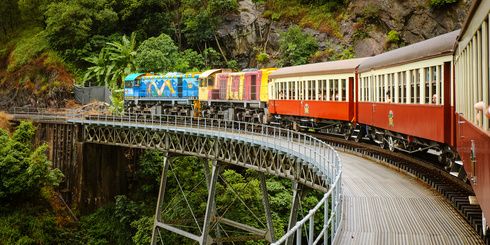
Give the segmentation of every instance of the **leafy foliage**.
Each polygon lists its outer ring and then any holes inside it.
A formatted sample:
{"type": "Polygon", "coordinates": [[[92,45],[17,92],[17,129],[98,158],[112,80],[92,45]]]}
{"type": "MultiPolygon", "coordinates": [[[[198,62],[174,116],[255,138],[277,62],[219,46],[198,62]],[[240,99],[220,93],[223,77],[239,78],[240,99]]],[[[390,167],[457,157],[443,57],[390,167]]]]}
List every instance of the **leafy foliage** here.
{"type": "Polygon", "coordinates": [[[10,139],[5,131],[0,130],[0,139],[3,143],[0,152],[0,172],[3,172],[0,176],[0,200],[5,201],[8,203],[13,202],[19,199],[25,199],[30,197],[39,195],[39,191],[42,187],[49,186],[57,186],[60,182],[63,176],[60,170],[56,169],[52,169],[51,164],[46,155],[47,150],[47,146],[43,145],[34,149],[31,142],[35,133],[35,129],[31,122],[21,122],[10,139]]]}
{"type": "Polygon", "coordinates": [[[264,65],[268,63],[270,59],[270,57],[267,53],[263,52],[262,52],[258,54],[257,53],[256,59],[259,64],[264,65]]]}
{"type": "Polygon", "coordinates": [[[49,207],[46,203],[42,203],[35,206],[31,204],[18,205],[14,208],[0,210],[0,239],[3,244],[67,244],[74,241],[68,231],[63,230],[57,225],[55,216],[50,211],[49,207]]]}
{"type": "Polygon", "coordinates": [[[453,4],[457,2],[459,0],[430,0],[430,6],[434,8],[442,8],[453,4]]]}
{"type": "Polygon", "coordinates": [[[13,71],[17,69],[21,66],[26,64],[34,58],[38,56],[41,52],[49,48],[49,44],[45,37],[45,33],[37,28],[32,29],[34,30],[30,30],[25,34],[30,37],[22,39],[16,44],[15,48],[11,54],[10,62],[7,69],[9,71],[13,71]]]}
{"type": "Polygon", "coordinates": [[[318,48],[318,44],[315,38],[307,33],[303,33],[301,29],[297,26],[292,26],[285,32],[281,33],[279,43],[279,48],[281,55],[281,65],[295,65],[306,64],[311,55],[312,55],[316,52],[318,48]]]}
{"type": "Polygon", "coordinates": [[[137,54],[135,60],[136,65],[140,71],[148,72],[167,71],[171,70],[175,65],[175,61],[177,57],[178,53],[178,48],[173,41],[170,36],[165,34],[161,34],[160,36],[147,39],[139,46],[137,54]]]}
{"type": "Polygon", "coordinates": [[[400,43],[401,39],[400,40],[399,32],[398,32],[395,30],[390,30],[387,35],[387,41],[391,43],[396,44],[400,43]]]}
{"type": "Polygon", "coordinates": [[[122,86],[122,82],[125,76],[136,70],[135,69],[136,45],[135,34],[134,32],[129,39],[125,36],[123,36],[121,41],[107,42],[105,47],[101,50],[99,54],[85,58],[86,61],[93,65],[87,69],[84,78],[84,82],[91,81],[95,81],[95,84],[108,86],[109,88],[115,89],[122,86]]]}
{"type": "Polygon", "coordinates": [[[63,1],[51,3],[46,10],[46,30],[48,39],[54,48],[61,50],[81,47],[88,41],[89,37],[95,34],[108,34],[113,31],[112,27],[117,23],[118,17],[116,13],[111,6],[111,0],[76,0],[72,1],[63,1]]]}

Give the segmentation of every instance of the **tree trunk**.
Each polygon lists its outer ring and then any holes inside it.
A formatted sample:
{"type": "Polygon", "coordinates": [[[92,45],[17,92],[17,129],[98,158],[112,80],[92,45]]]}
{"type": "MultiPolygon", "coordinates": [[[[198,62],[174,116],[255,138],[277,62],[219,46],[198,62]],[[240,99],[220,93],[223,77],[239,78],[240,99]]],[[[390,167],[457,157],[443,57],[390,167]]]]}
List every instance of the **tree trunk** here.
{"type": "Polygon", "coordinates": [[[224,59],[227,64],[228,62],[228,58],[227,60],[225,53],[224,55],[224,51],[223,51],[216,35],[215,33],[214,36],[216,42],[221,54],[224,59]]]}

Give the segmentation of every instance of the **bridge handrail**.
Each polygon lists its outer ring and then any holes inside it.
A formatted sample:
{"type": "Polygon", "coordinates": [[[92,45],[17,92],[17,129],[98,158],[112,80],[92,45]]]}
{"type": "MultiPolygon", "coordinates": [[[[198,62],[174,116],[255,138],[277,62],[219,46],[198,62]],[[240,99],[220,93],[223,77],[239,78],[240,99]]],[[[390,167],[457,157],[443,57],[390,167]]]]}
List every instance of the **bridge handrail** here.
{"type": "Polygon", "coordinates": [[[336,178],[336,173],[340,168],[341,163],[337,153],[331,146],[310,135],[278,127],[241,121],[237,121],[209,118],[198,118],[187,116],[165,115],[152,115],[137,113],[128,113],[120,116],[106,115],[102,114],[85,116],[85,120],[113,122],[115,126],[119,126],[115,123],[122,123],[147,124],[165,126],[183,126],[193,128],[193,127],[207,129],[224,129],[224,131],[230,130],[235,133],[248,133],[261,136],[270,136],[276,140],[271,143],[276,143],[285,139],[291,142],[300,143],[302,147],[299,150],[304,160],[308,160],[312,163],[322,164],[315,159],[322,159],[326,166],[316,165],[316,167],[324,167],[320,170],[329,170],[327,176],[331,179],[336,178]],[[321,152],[312,150],[318,148],[325,150],[321,152]]]}
{"type": "Polygon", "coordinates": [[[247,122],[208,118],[198,118],[186,116],[166,115],[152,115],[137,113],[129,113],[119,116],[101,114],[93,115],[84,115],[76,113],[72,111],[65,111],[68,113],[52,113],[47,111],[37,110],[21,110],[13,108],[12,113],[18,115],[42,117],[46,117],[54,120],[65,119],[80,119],[87,122],[103,122],[108,123],[114,126],[121,126],[124,124],[138,124],[154,126],[168,126],[185,127],[207,129],[222,129],[226,132],[230,131],[237,134],[252,134],[261,136],[265,136],[266,143],[271,143],[275,146],[283,146],[286,139],[290,150],[293,146],[292,142],[300,143],[294,145],[299,147],[297,151],[302,159],[324,177],[328,182],[329,188],[320,201],[306,216],[295,224],[286,234],[273,244],[282,244],[296,233],[296,244],[301,244],[301,231],[304,225],[309,221],[308,244],[316,244],[323,238],[326,242],[328,238],[328,230],[330,226],[332,242],[335,239],[341,219],[342,208],[341,191],[341,163],[339,155],[331,146],[316,138],[306,134],[283,128],[261,124],[247,122]],[[318,236],[314,237],[314,217],[322,205],[324,208],[324,225],[322,230],[318,236]]]}

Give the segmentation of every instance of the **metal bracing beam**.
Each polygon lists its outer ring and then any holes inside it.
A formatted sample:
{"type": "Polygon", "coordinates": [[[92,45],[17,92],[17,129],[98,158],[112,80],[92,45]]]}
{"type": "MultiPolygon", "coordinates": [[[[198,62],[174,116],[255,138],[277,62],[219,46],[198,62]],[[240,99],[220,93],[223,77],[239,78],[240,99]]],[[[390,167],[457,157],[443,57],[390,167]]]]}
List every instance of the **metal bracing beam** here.
{"type": "Polygon", "coordinates": [[[259,236],[260,236],[260,239],[264,239],[266,236],[268,232],[254,227],[237,222],[226,218],[220,218],[219,221],[220,223],[233,227],[237,228],[241,230],[246,231],[254,235],[259,236]]]}
{"type": "Polygon", "coordinates": [[[165,223],[161,222],[156,222],[156,224],[155,224],[157,228],[162,228],[164,229],[180,235],[196,241],[200,241],[200,237],[196,235],[186,231],[180,229],[165,223]]]}
{"type": "MultiPolygon", "coordinates": [[[[291,230],[293,226],[297,223],[297,214],[301,200],[304,190],[304,186],[299,183],[295,181],[292,186],[293,190],[293,197],[291,205],[290,215],[288,225],[288,230],[291,230]]],[[[294,240],[294,236],[292,236],[287,240],[286,244],[288,245],[292,245],[294,240]]]]}
{"type": "Polygon", "coordinates": [[[205,216],[204,221],[203,230],[202,234],[200,238],[200,245],[209,244],[211,244],[212,240],[213,239],[209,239],[209,232],[211,225],[211,217],[213,214],[213,210],[215,199],[216,186],[219,174],[221,169],[221,165],[217,162],[219,161],[214,160],[213,162],[213,166],[212,175],[210,181],[209,189],[208,193],[208,197],[205,216]]]}
{"type": "MultiPolygon", "coordinates": [[[[210,163],[212,166],[213,160],[207,160],[203,162],[205,178],[206,178],[206,183],[208,188],[208,192],[210,190],[211,180],[211,174],[209,166],[210,163]]],[[[217,225],[216,228],[216,236],[217,238],[221,238],[222,237],[221,232],[219,225],[217,225]]],[[[213,219],[215,218],[217,213],[216,208],[216,202],[214,202],[213,205],[212,209],[213,213],[212,215],[213,219]]],[[[223,243],[218,239],[217,244],[220,245],[223,243]]]]}
{"type": "Polygon", "coordinates": [[[164,157],[164,164],[162,172],[160,184],[159,193],[157,201],[157,205],[154,224],[153,228],[152,237],[152,245],[156,245],[157,241],[157,232],[159,228],[164,226],[158,226],[157,224],[161,223],[161,210],[164,198],[166,186],[168,170],[170,162],[169,161],[168,151],[166,151],[164,157]]]}
{"type": "Polygon", "coordinates": [[[272,217],[271,213],[269,200],[265,177],[264,173],[260,172],[259,171],[260,185],[261,189],[263,198],[262,197],[267,224],[268,232],[266,235],[266,240],[269,242],[274,242],[275,240],[274,230],[273,225],[272,217]]]}

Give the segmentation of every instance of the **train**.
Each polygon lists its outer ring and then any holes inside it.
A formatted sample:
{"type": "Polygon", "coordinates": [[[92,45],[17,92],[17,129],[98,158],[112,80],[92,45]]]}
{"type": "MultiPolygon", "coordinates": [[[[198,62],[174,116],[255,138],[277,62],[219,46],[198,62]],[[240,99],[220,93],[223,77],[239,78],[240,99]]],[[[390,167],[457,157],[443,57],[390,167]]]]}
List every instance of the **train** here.
{"type": "Polygon", "coordinates": [[[482,209],[483,231],[488,232],[488,223],[484,217],[490,217],[490,111],[489,103],[490,51],[490,1],[474,1],[466,21],[461,29],[404,47],[389,51],[375,56],[279,68],[249,69],[238,72],[224,69],[215,69],[193,74],[172,73],[164,74],[132,74],[125,78],[125,107],[131,111],[172,114],[246,121],[280,126],[296,130],[332,134],[356,141],[369,140],[388,150],[410,153],[430,152],[438,156],[440,164],[452,175],[470,183],[482,209]]]}

